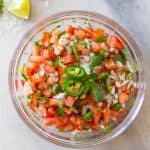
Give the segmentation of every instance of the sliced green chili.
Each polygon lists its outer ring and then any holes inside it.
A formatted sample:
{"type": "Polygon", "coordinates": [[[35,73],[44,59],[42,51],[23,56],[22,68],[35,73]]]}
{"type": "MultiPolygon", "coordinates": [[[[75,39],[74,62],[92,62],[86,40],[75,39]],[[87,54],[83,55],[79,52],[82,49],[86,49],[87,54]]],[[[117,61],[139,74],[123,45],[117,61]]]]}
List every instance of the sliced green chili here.
{"type": "Polygon", "coordinates": [[[76,81],[68,79],[68,80],[65,81],[63,87],[65,92],[70,96],[76,97],[81,95],[83,91],[83,87],[84,87],[82,82],[78,81],[76,81]]]}
{"type": "Polygon", "coordinates": [[[71,78],[77,80],[82,79],[80,78],[84,77],[85,73],[84,69],[81,67],[77,67],[73,66],[71,67],[67,67],[66,70],[67,75],[71,78]]]}
{"type": "Polygon", "coordinates": [[[52,93],[56,94],[59,90],[60,89],[60,85],[56,84],[54,84],[52,88],[52,93]]]}
{"type": "Polygon", "coordinates": [[[57,115],[58,116],[62,116],[63,114],[64,113],[62,108],[60,107],[58,107],[56,111],[57,115]]]}
{"type": "Polygon", "coordinates": [[[86,113],[83,117],[84,120],[88,121],[92,119],[93,115],[93,113],[91,112],[87,112],[89,113],[86,113]]]}
{"type": "Polygon", "coordinates": [[[46,103],[47,102],[47,98],[43,97],[38,98],[40,99],[41,103],[46,103]]]}
{"type": "Polygon", "coordinates": [[[119,111],[122,107],[120,103],[115,103],[114,105],[113,103],[113,108],[117,111],[119,111]]]}
{"type": "Polygon", "coordinates": [[[59,63],[59,61],[60,57],[58,55],[56,59],[55,58],[54,64],[53,64],[55,68],[58,67],[59,63]]]}

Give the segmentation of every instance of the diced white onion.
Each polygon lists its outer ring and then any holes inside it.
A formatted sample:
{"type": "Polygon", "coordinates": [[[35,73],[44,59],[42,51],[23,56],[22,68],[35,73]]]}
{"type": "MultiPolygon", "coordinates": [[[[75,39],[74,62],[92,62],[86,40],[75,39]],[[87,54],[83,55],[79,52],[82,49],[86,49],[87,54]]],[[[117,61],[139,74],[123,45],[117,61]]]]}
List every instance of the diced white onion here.
{"type": "Polygon", "coordinates": [[[64,99],[65,95],[65,93],[60,93],[54,96],[53,97],[53,98],[60,99],[64,99]]]}
{"type": "Polygon", "coordinates": [[[83,67],[86,73],[89,74],[91,73],[91,71],[89,67],[89,64],[87,63],[83,63],[79,65],[82,67],[83,67]]]}
{"type": "Polygon", "coordinates": [[[64,38],[60,38],[58,42],[60,45],[66,46],[70,41],[70,40],[64,38]]]}
{"type": "Polygon", "coordinates": [[[121,83],[118,81],[115,82],[116,87],[120,88],[121,87],[121,83]]]}
{"type": "Polygon", "coordinates": [[[25,82],[24,87],[24,93],[25,95],[29,95],[33,93],[33,91],[31,87],[29,82],[25,82]]]}
{"type": "Polygon", "coordinates": [[[40,77],[41,76],[44,76],[45,72],[44,68],[41,68],[39,72],[40,77]]]}
{"type": "Polygon", "coordinates": [[[118,103],[118,99],[113,99],[113,104],[118,103]]]}
{"type": "Polygon", "coordinates": [[[120,61],[116,61],[117,65],[119,68],[123,67],[123,65],[120,61]]]}
{"type": "Polygon", "coordinates": [[[132,66],[131,65],[127,60],[126,65],[128,70],[132,73],[134,72],[132,66]]]}
{"type": "Polygon", "coordinates": [[[84,62],[89,62],[90,60],[90,56],[82,56],[82,58],[86,61],[84,62]]]}

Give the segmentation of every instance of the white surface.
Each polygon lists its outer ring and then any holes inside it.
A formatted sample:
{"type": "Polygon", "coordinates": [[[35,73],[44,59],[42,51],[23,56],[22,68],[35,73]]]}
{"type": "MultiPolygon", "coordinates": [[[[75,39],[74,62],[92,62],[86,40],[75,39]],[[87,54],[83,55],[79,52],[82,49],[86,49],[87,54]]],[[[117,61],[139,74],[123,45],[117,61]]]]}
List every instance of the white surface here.
{"type": "MultiPolygon", "coordinates": [[[[66,148],[58,147],[58,146],[51,144],[35,135],[20,119],[15,110],[12,104],[10,96],[9,96],[7,80],[8,80],[8,70],[10,59],[18,42],[27,29],[29,28],[38,20],[45,17],[50,14],[64,10],[80,9],[85,10],[92,10],[101,13],[110,17],[114,19],[125,26],[131,34],[135,37],[138,42],[142,41],[141,48],[145,57],[145,61],[147,65],[147,71],[149,71],[150,59],[149,50],[150,52],[150,4],[149,0],[124,0],[126,1],[118,0],[32,0],[32,13],[30,21],[24,21],[16,18],[5,12],[3,17],[0,17],[0,49],[1,53],[0,58],[0,83],[1,87],[0,94],[0,150],[64,150],[68,149],[66,148]],[[43,2],[48,1],[45,3],[43,2]]],[[[149,97],[150,99],[150,94],[148,93],[145,98],[144,104],[140,113],[133,123],[124,133],[112,141],[105,144],[100,145],[95,148],[98,150],[149,150],[150,144],[150,113],[149,109],[150,105],[149,97]]]]}

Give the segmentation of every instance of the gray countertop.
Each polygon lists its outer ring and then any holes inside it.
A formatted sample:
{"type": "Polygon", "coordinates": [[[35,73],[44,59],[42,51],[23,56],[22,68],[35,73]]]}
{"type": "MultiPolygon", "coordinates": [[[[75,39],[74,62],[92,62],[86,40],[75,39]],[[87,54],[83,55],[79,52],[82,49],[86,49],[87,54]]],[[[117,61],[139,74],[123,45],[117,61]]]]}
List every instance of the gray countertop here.
{"type": "MultiPolygon", "coordinates": [[[[54,150],[67,150],[67,148],[63,148],[52,144],[40,138],[31,131],[21,120],[17,114],[12,104],[10,96],[9,96],[7,80],[8,80],[8,68],[11,57],[17,44],[21,37],[34,23],[40,19],[53,13],[65,10],[79,9],[84,10],[90,10],[101,13],[115,20],[122,25],[132,34],[139,45],[144,56],[146,66],[147,76],[148,81],[150,80],[149,68],[150,62],[150,1],[148,0],[107,0],[32,0],[32,13],[30,21],[24,21],[16,18],[12,16],[5,11],[4,15],[0,19],[0,47],[1,51],[0,60],[0,83],[1,87],[0,94],[0,150],[54,150]]],[[[101,150],[149,150],[150,148],[150,87],[147,81],[147,92],[145,98],[144,103],[140,112],[134,121],[125,132],[113,140],[107,143],[99,145],[94,149],[101,150]]],[[[7,4],[8,0],[6,0],[7,4]]]]}

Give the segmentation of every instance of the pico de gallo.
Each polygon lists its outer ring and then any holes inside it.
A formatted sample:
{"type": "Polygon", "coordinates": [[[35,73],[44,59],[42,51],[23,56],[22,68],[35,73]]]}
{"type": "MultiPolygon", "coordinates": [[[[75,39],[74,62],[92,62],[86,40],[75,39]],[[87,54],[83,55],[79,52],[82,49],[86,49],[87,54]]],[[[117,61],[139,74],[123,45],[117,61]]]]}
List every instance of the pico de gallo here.
{"type": "Polygon", "coordinates": [[[57,28],[56,28],[49,32],[44,32],[39,40],[34,43],[28,61],[23,67],[21,71],[22,78],[24,79],[23,89],[28,99],[27,104],[31,111],[39,116],[45,126],[53,126],[59,129],[67,132],[89,130],[91,131],[101,129],[101,130],[110,129],[109,125],[112,122],[118,122],[127,112],[126,105],[129,100],[129,95],[135,87],[135,84],[132,78],[133,70],[127,59],[126,48],[122,41],[115,35],[111,35],[105,32],[105,29],[89,27],[88,28],[76,27],[70,25],[63,31],[57,28]]]}

